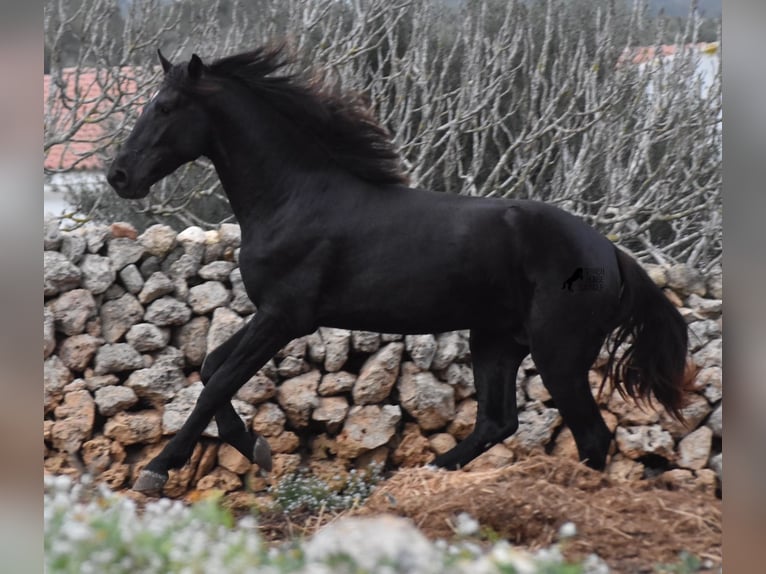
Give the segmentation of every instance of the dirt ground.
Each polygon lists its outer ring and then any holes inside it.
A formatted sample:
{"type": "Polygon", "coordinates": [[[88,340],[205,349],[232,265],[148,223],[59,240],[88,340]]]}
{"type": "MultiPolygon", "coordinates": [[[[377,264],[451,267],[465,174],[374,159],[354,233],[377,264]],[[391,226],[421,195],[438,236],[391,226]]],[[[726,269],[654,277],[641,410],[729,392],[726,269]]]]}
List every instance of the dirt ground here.
{"type": "Polygon", "coordinates": [[[450,472],[419,468],[399,470],[379,486],[364,506],[354,512],[361,514],[391,513],[411,518],[429,538],[454,538],[455,517],[465,511],[476,519],[489,537],[501,537],[531,550],[557,542],[559,527],[569,520],[576,525],[578,535],[562,543],[562,550],[567,559],[578,560],[595,551],[616,572],[654,572],[655,565],[677,563],[680,552],[685,551],[719,566],[722,559],[722,504],[714,493],[671,486],[661,478],[631,482],[617,482],[580,464],[542,455],[528,458],[496,470],[464,472],[450,472]]]}

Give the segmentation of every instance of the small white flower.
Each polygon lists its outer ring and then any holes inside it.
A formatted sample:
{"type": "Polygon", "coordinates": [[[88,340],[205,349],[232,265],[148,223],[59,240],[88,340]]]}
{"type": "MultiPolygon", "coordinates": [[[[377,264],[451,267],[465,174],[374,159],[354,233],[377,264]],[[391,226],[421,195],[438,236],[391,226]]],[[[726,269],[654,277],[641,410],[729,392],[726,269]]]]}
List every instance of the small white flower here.
{"type": "Polygon", "coordinates": [[[563,539],[566,538],[571,538],[577,534],[577,530],[576,526],[573,522],[569,521],[561,525],[559,532],[559,537],[563,539]]]}
{"type": "Polygon", "coordinates": [[[479,522],[466,513],[464,512],[458,515],[456,519],[456,530],[459,535],[464,536],[469,536],[478,532],[479,528],[479,522]]]}

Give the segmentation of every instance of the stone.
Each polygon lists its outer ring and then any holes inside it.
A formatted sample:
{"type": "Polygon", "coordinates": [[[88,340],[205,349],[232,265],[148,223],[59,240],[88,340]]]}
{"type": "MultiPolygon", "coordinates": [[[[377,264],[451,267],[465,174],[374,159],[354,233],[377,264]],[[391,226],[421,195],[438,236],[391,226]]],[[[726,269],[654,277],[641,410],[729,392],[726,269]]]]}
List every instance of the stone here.
{"type": "Polygon", "coordinates": [[[562,424],[562,419],[557,409],[547,408],[539,402],[527,403],[525,410],[519,412],[519,426],[516,432],[503,442],[512,450],[519,448],[523,451],[533,451],[545,446],[550,442],[554,432],[562,424]]]}
{"type": "Polygon", "coordinates": [[[64,255],[58,252],[52,251],[44,251],[44,296],[48,297],[74,289],[80,286],[82,273],[79,268],[75,265],[64,255]]]}
{"type": "Polygon", "coordinates": [[[112,465],[121,463],[125,460],[126,454],[124,450],[120,444],[113,441],[102,435],[98,435],[87,441],[82,446],[81,453],[83,461],[89,473],[97,476],[102,474],[112,467],[112,465]]]}
{"type": "Polygon", "coordinates": [[[77,453],[84,442],[90,438],[95,420],[95,405],[93,399],[87,390],[68,392],[64,397],[63,403],[57,406],[54,411],[56,419],[51,429],[51,443],[55,449],[72,454],[77,453]]]}
{"type": "Polygon", "coordinates": [[[172,346],[167,346],[152,355],[152,359],[151,363],[147,364],[145,368],[158,367],[182,369],[186,367],[184,355],[182,351],[172,346]]]}
{"type": "Polygon", "coordinates": [[[134,391],[137,396],[151,404],[156,408],[161,409],[163,405],[173,399],[180,390],[186,386],[186,377],[181,369],[174,367],[155,364],[151,367],[134,371],[123,384],[134,391]]]}
{"type": "Polygon", "coordinates": [[[207,352],[207,338],[210,326],[210,319],[207,317],[194,317],[188,322],[181,326],[176,333],[175,340],[175,344],[183,352],[187,362],[191,366],[198,367],[202,365],[207,352]]]}
{"type": "Polygon", "coordinates": [[[214,261],[201,267],[198,272],[199,277],[207,281],[215,281],[220,282],[228,280],[232,271],[236,268],[236,264],[230,261],[214,261]]]}
{"type": "Polygon", "coordinates": [[[688,306],[701,315],[714,319],[719,317],[722,312],[722,299],[712,299],[700,297],[696,294],[692,294],[688,297],[686,302],[688,306]]]}
{"type": "Polygon", "coordinates": [[[209,474],[201,478],[197,483],[196,488],[199,490],[220,490],[224,492],[229,492],[234,491],[242,487],[242,480],[234,473],[222,467],[217,467],[209,474]]]}
{"type": "Polygon", "coordinates": [[[501,443],[494,445],[489,449],[478,457],[468,463],[465,467],[465,471],[480,471],[493,470],[505,467],[511,464],[514,460],[515,456],[513,451],[501,443]]]}
{"type": "Polygon", "coordinates": [[[353,399],[355,404],[373,404],[381,402],[388,397],[399,375],[399,369],[404,348],[403,344],[398,342],[388,344],[367,359],[360,371],[352,390],[353,399]]]}
{"type": "Polygon", "coordinates": [[[653,264],[642,264],[642,266],[657,287],[662,288],[666,286],[668,280],[666,270],[664,266],[653,264]]]}
{"type": "Polygon", "coordinates": [[[86,241],[80,230],[77,230],[72,232],[67,233],[62,236],[62,241],[60,249],[60,252],[66,256],[72,263],[76,264],[80,261],[86,250],[86,241]]]}
{"type": "Polygon", "coordinates": [[[134,226],[127,222],[115,222],[110,225],[109,231],[112,238],[118,238],[125,237],[136,241],[138,235],[136,230],[134,226]]]}
{"type": "Polygon", "coordinates": [[[709,462],[709,466],[715,473],[718,479],[722,482],[722,453],[717,453],[710,458],[709,462]]]}
{"type": "Polygon", "coordinates": [[[672,469],[661,474],[655,481],[672,490],[683,490],[693,492],[701,492],[711,496],[715,496],[716,484],[716,480],[715,473],[709,470],[701,469],[694,472],[690,470],[680,468],[678,469],[672,469]]]}
{"type": "Polygon", "coordinates": [[[698,271],[684,264],[676,264],[668,267],[667,272],[668,286],[675,291],[687,296],[693,293],[703,297],[707,289],[703,278],[698,271]]]}
{"type": "Polygon", "coordinates": [[[109,258],[93,254],[86,254],[83,258],[80,267],[82,274],[82,286],[95,294],[104,293],[114,282],[116,278],[116,273],[109,258]]]}
{"type": "Polygon", "coordinates": [[[318,406],[319,402],[317,390],[321,374],[317,369],[303,375],[284,381],[277,390],[277,401],[285,412],[288,419],[294,427],[303,428],[308,425],[312,410],[318,406]]]}
{"type": "Polygon", "coordinates": [[[137,404],[139,399],[135,392],[129,387],[118,385],[113,386],[107,386],[100,388],[95,391],[95,403],[100,414],[107,417],[110,417],[121,411],[128,409],[137,404]]]}
{"type": "Polygon", "coordinates": [[[102,295],[102,302],[115,300],[127,293],[126,291],[122,286],[117,283],[113,283],[102,295]]]}
{"type": "Polygon", "coordinates": [[[311,361],[320,364],[324,364],[326,353],[325,345],[319,332],[315,332],[305,337],[307,344],[307,354],[311,361]]]}
{"type": "Polygon", "coordinates": [[[126,343],[115,343],[102,346],[96,351],[94,372],[98,375],[102,375],[110,373],[116,373],[124,371],[140,369],[144,367],[144,362],[142,357],[133,347],[126,343]]]}
{"type": "Polygon", "coordinates": [[[619,450],[630,459],[636,459],[649,454],[659,455],[671,461],[675,458],[673,449],[674,443],[672,436],[658,425],[644,425],[640,426],[617,427],[615,439],[619,450]]]}
{"type": "Polygon", "coordinates": [[[450,386],[437,380],[431,372],[419,372],[413,363],[407,362],[401,365],[401,375],[397,385],[399,392],[401,406],[416,419],[423,430],[436,430],[444,427],[455,416],[454,392],[450,386]]]}
{"type": "Polygon", "coordinates": [[[60,346],[57,354],[63,363],[72,371],[81,372],[89,365],[96,352],[103,342],[103,340],[87,334],[79,334],[65,339],[60,346]]]}
{"type": "MultiPolygon", "coordinates": [[[[474,374],[471,366],[466,364],[452,363],[447,368],[443,375],[446,383],[451,386],[454,390],[456,400],[460,400],[472,396],[476,393],[474,382],[474,374]]],[[[523,404],[523,399],[519,404],[523,404]]],[[[521,393],[523,397],[523,389],[521,393]]]]}
{"type": "Polygon", "coordinates": [[[324,396],[330,396],[345,393],[351,391],[357,378],[354,374],[344,371],[323,374],[318,390],[319,395],[324,396]]]}
{"type": "Polygon", "coordinates": [[[617,452],[612,458],[607,467],[606,472],[609,478],[618,481],[635,481],[642,478],[644,471],[644,465],[617,452]]]}
{"type": "Polygon", "coordinates": [[[134,295],[140,293],[144,285],[144,280],[139,270],[133,263],[123,268],[119,273],[120,280],[128,292],[134,295]]]}
{"type": "Polygon", "coordinates": [[[621,396],[619,392],[613,392],[608,403],[608,410],[617,416],[621,424],[626,426],[645,425],[651,425],[657,423],[660,418],[659,412],[655,410],[648,405],[638,403],[630,397],[625,398],[621,396]]]}
{"type": "Polygon", "coordinates": [[[44,237],[43,239],[45,251],[56,251],[59,249],[62,242],[62,235],[58,219],[54,217],[46,217],[44,219],[44,237]]]}
{"type": "Polygon", "coordinates": [[[401,408],[397,405],[370,405],[362,406],[356,405],[351,407],[342,430],[337,439],[337,451],[339,456],[349,459],[355,458],[364,452],[369,451],[386,444],[395,434],[397,425],[401,418],[401,408]]]}
{"type": "Polygon", "coordinates": [[[706,422],[706,426],[711,429],[714,437],[718,438],[722,438],[722,403],[719,403],[713,411],[708,418],[706,422]]]}
{"type": "Polygon", "coordinates": [[[692,352],[696,351],[704,346],[712,339],[721,337],[721,332],[717,322],[713,320],[702,320],[694,322],[689,325],[689,347],[692,352]]]}
{"type": "Polygon", "coordinates": [[[437,433],[428,437],[430,447],[436,455],[440,455],[446,453],[457,445],[456,439],[450,433],[437,433]]]}
{"type": "Polygon", "coordinates": [[[138,295],[138,299],[144,306],[163,296],[174,293],[174,286],[172,281],[162,272],[156,271],[149,276],[138,295]]]}
{"type": "Polygon", "coordinates": [[[245,320],[231,310],[224,307],[218,307],[213,313],[213,317],[207,335],[207,352],[209,353],[226,341],[245,325],[245,320]]]}
{"type": "Polygon", "coordinates": [[[189,279],[197,275],[200,266],[200,262],[189,255],[178,250],[173,252],[181,255],[177,257],[168,256],[163,262],[161,269],[170,277],[174,279],[189,279]]]}
{"type": "Polygon", "coordinates": [[[348,358],[350,345],[350,331],[342,329],[328,328],[323,327],[319,329],[325,349],[325,357],[324,366],[326,371],[331,372],[339,371],[345,364],[348,358]]]}
{"type": "Polygon", "coordinates": [[[442,370],[446,369],[459,357],[464,358],[468,353],[468,341],[462,337],[461,333],[456,331],[439,334],[436,338],[437,347],[432,361],[431,368],[435,370],[442,370]]]}
{"type": "Polygon", "coordinates": [[[241,228],[239,224],[226,223],[222,223],[219,228],[218,233],[219,240],[225,247],[238,248],[241,244],[241,228]]]}
{"type": "Polygon", "coordinates": [[[311,419],[324,424],[328,432],[335,433],[340,429],[349,409],[348,401],[343,397],[319,397],[317,406],[312,413],[311,419]]]}
{"type": "Polygon", "coordinates": [[[478,407],[477,401],[469,398],[464,400],[458,405],[453,419],[447,427],[447,432],[454,436],[459,441],[465,439],[473,430],[475,426],[478,407]]]}
{"type": "Polygon", "coordinates": [[[99,389],[107,386],[119,384],[120,380],[117,376],[112,374],[102,375],[97,375],[93,374],[91,369],[90,373],[86,372],[85,379],[85,384],[87,389],[94,393],[99,389]]]}
{"type": "Polygon", "coordinates": [[[252,405],[257,405],[274,397],[277,392],[275,383],[267,377],[259,374],[257,374],[252,377],[239,389],[235,395],[236,398],[252,405]]]}
{"type": "Polygon", "coordinates": [[[144,248],[146,252],[159,258],[164,258],[176,245],[176,241],[177,233],[170,226],[162,224],[155,224],[146,229],[137,239],[138,243],[144,248]]]}
{"type": "Polygon", "coordinates": [[[197,226],[190,226],[179,233],[176,237],[177,243],[182,245],[184,252],[197,260],[201,261],[204,254],[204,249],[206,238],[204,230],[197,226]]]}
{"type": "Polygon", "coordinates": [[[88,252],[96,254],[101,251],[101,250],[112,237],[111,232],[108,226],[100,224],[90,224],[85,229],[85,239],[88,252]]]}
{"type": "Polygon", "coordinates": [[[162,328],[150,323],[138,323],[130,327],[125,336],[127,342],[140,353],[155,351],[162,349],[168,344],[170,337],[170,331],[166,328],[162,328]]]}
{"type": "Polygon", "coordinates": [[[252,421],[252,429],[259,434],[267,437],[276,436],[283,432],[286,420],[285,414],[276,404],[268,402],[259,405],[252,421]]]}
{"type": "MultiPolygon", "coordinates": [[[[166,435],[178,432],[184,424],[195,405],[204,385],[198,381],[187,386],[178,391],[175,396],[169,403],[165,404],[162,415],[162,433],[166,435]]],[[[255,407],[235,398],[232,402],[234,409],[247,427],[251,424],[255,411],[255,407]]],[[[203,432],[203,436],[217,438],[219,436],[216,422],[214,418],[207,426],[203,432]]]]}
{"type": "Polygon", "coordinates": [[[227,305],[232,295],[220,281],[208,281],[190,288],[189,291],[188,303],[196,314],[203,315],[210,313],[217,308],[227,305]]]}
{"type": "Polygon", "coordinates": [[[301,338],[294,339],[276,353],[275,357],[279,359],[283,359],[290,357],[301,359],[305,356],[307,348],[307,343],[305,338],[301,337],[301,338]]]}
{"type": "Polygon", "coordinates": [[[218,461],[218,465],[235,474],[245,474],[250,468],[251,464],[249,460],[231,445],[225,443],[220,445],[217,453],[218,461]]]}
{"type": "Polygon", "coordinates": [[[697,429],[680,440],[678,446],[678,456],[676,462],[680,467],[696,470],[704,468],[707,464],[711,451],[713,432],[710,428],[704,426],[697,429]]]}
{"type": "Polygon", "coordinates": [[[660,423],[664,429],[668,431],[673,438],[677,440],[689,433],[693,429],[697,428],[707,417],[713,409],[705,398],[695,393],[688,393],[685,395],[686,405],[680,410],[686,422],[682,423],[673,418],[665,411],[660,411],[660,423]]]}
{"type": "Polygon", "coordinates": [[[118,299],[104,303],[101,307],[100,315],[102,330],[102,335],[107,343],[114,343],[119,341],[132,326],[141,321],[145,313],[144,309],[135,296],[127,293],[118,299]]]}
{"type": "Polygon", "coordinates": [[[152,302],[147,308],[143,318],[145,321],[162,327],[167,326],[177,326],[185,324],[191,317],[191,309],[184,303],[180,302],[169,296],[164,296],[152,302]]]}
{"type": "MultiPolygon", "coordinates": [[[[232,298],[229,306],[233,310],[242,315],[250,314],[255,312],[256,308],[249,298],[244,285],[239,268],[235,268],[230,273],[229,278],[232,288],[232,298]]],[[[324,356],[321,361],[316,362],[323,362],[324,356]]]]}
{"type": "Polygon", "coordinates": [[[430,334],[422,335],[407,335],[405,338],[405,347],[413,363],[421,370],[427,370],[430,368],[436,352],[437,346],[436,340],[434,336],[430,334]]]}
{"type": "Polygon", "coordinates": [[[722,269],[720,267],[707,274],[706,285],[707,290],[706,292],[707,296],[716,299],[722,299],[722,269]]]}
{"type": "Polygon", "coordinates": [[[285,378],[291,378],[307,372],[311,370],[311,367],[304,359],[291,356],[287,356],[279,362],[277,370],[280,377],[285,378]]]}
{"type": "Polygon", "coordinates": [[[526,394],[530,400],[544,402],[551,400],[551,396],[544,384],[540,375],[534,375],[526,379],[526,394]]]}
{"type": "Polygon", "coordinates": [[[721,400],[722,396],[722,371],[721,367],[707,367],[699,371],[696,376],[693,387],[695,391],[702,392],[706,399],[712,404],[721,400]]]}
{"type": "Polygon", "coordinates": [[[144,247],[140,244],[128,238],[115,238],[110,241],[108,245],[107,254],[114,270],[119,272],[129,265],[132,265],[140,261],[145,252],[144,247]]]}
{"type": "Polygon", "coordinates": [[[399,467],[410,467],[421,466],[431,462],[435,457],[428,439],[422,434],[417,424],[413,423],[406,423],[398,445],[391,455],[392,462],[399,467]]]}
{"type": "Polygon", "coordinates": [[[49,306],[44,306],[44,338],[43,342],[44,354],[44,359],[46,359],[52,354],[56,347],[55,326],[55,318],[53,313],[49,306]]]}
{"type": "Polygon", "coordinates": [[[285,430],[277,435],[268,438],[268,440],[273,453],[286,454],[296,451],[300,445],[300,438],[293,432],[285,430]]]}
{"type": "Polygon", "coordinates": [[[722,367],[722,338],[712,340],[699,350],[693,354],[693,359],[695,364],[702,369],[715,366],[722,367]]]}
{"type": "Polygon", "coordinates": [[[87,323],[96,313],[96,304],[92,295],[89,291],[82,289],[74,289],[63,294],[51,303],[50,308],[53,313],[56,330],[61,332],[68,336],[79,334],[84,331],[87,323]]]}
{"type": "Polygon", "coordinates": [[[355,352],[370,353],[375,353],[380,347],[381,343],[379,334],[374,332],[366,331],[355,331],[357,330],[351,332],[351,347],[355,352]]]}

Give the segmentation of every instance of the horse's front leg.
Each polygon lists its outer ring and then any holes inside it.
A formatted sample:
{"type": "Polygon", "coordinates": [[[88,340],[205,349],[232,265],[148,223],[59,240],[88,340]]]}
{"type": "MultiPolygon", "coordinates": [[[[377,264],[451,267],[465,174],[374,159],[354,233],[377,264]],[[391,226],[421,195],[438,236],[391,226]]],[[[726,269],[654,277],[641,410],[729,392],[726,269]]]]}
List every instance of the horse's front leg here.
{"type": "MultiPolygon", "coordinates": [[[[149,494],[159,493],[167,480],[169,470],[182,467],[190,457],[194,447],[205,428],[215,414],[220,413],[239,388],[254,374],[281,348],[293,338],[304,333],[291,333],[283,327],[286,323],[280,315],[261,310],[242,331],[235,335],[238,339],[220,365],[211,375],[189,417],[179,431],[156,457],[149,462],[133,486],[134,490],[149,494]]],[[[270,458],[262,440],[255,440],[251,460],[260,461],[267,465],[265,458],[270,458]]]]}

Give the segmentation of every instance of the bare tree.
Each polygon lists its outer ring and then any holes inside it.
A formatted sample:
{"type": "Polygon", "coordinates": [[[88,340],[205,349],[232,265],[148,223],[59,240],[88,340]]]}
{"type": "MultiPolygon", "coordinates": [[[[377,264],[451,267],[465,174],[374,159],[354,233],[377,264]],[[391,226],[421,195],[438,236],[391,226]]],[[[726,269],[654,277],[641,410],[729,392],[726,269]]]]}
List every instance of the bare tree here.
{"type": "MultiPolygon", "coordinates": [[[[642,1],[630,6],[607,0],[593,2],[554,0],[524,1],[470,0],[455,5],[433,0],[346,0],[164,3],[157,0],[135,0],[128,13],[119,12],[115,0],[58,1],[46,3],[46,44],[50,49],[52,86],[46,106],[45,151],[75,142],[84,123],[98,122],[104,129],[83,156],[108,157],[160,79],[153,51],[161,45],[172,58],[188,57],[193,50],[208,59],[246,49],[270,39],[285,38],[299,59],[293,72],[322,75],[326,83],[367,93],[379,118],[391,130],[415,185],[459,194],[541,199],[578,214],[640,258],[664,263],[685,262],[705,271],[721,262],[721,66],[704,86],[700,71],[700,51],[683,48],[696,42],[702,20],[693,10],[670,58],[633,62],[633,45],[651,31],[642,1]],[[88,70],[98,83],[97,97],[64,88],[88,70]],[[62,43],[73,34],[81,41],[69,68],[57,58],[62,43]],[[125,21],[116,35],[116,13],[125,21]]],[[[146,221],[168,221],[175,225],[214,225],[229,215],[211,166],[201,161],[162,183],[139,209],[146,221]]],[[[81,211],[118,216],[117,198],[88,202],[83,193],[81,211]]],[[[658,44],[667,32],[661,25],[653,29],[658,44]]]]}

